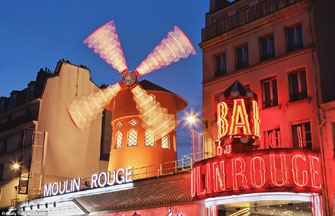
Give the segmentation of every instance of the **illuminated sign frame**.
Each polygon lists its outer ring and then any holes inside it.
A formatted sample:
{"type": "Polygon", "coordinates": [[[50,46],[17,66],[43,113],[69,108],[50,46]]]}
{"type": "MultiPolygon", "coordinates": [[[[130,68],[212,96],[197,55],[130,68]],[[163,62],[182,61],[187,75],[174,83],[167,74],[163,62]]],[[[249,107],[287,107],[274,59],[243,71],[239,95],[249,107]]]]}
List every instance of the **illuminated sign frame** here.
{"type": "Polygon", "coordinates": [[[191,194],[194,200],[226,195],[249,193],[286,191],[298,192],[321,193],[321,174],[319,153],[304,150],[294,149],[269,149],[257,151],[223,155],[197,162],[193,166],[191,176],[191,194]]]}

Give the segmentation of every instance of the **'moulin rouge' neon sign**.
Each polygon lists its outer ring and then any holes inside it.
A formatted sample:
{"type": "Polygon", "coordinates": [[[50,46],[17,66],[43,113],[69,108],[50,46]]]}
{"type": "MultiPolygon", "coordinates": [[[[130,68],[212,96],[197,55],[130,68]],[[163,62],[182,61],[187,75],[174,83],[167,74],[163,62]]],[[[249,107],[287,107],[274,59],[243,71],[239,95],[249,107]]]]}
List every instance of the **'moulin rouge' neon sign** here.
{"type": "Polygon", "coordinates": [[[295,149],[271,149],[269,150],[262,150],[250,152],[222,155],[195,163],[192,169],[191,178],[191,194],[194,199],[200,199],[222,195],[226,195],[258,192],[281,191],[306,192],[312,192],[321,193],[321,186],[320,159],[318,153],[310,151],[295,149]]]}

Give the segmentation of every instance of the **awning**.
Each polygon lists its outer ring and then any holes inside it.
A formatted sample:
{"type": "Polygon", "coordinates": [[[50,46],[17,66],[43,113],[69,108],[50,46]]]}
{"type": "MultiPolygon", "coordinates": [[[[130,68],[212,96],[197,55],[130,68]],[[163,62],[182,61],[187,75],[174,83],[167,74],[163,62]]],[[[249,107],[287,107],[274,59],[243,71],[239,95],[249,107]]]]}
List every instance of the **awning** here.
{"type": "Polygon", "coordinates": [[[94,194],[73,199],[75,203],[88,213],[104,211],[115,211],[136,209],[145,208],[150,208],[165,205],[181,203],[187,202],[191,202],[192,198],[190,188],[190,173],[183,173],[157,178],[153,178],[134,181],[134,185],[131,189],[106,193],[94,194]]]}

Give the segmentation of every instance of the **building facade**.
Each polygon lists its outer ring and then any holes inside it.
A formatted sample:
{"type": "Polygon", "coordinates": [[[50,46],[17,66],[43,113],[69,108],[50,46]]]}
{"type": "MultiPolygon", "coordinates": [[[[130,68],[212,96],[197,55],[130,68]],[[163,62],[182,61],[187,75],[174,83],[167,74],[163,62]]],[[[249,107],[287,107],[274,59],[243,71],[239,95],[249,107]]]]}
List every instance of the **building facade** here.
{"type": "Polygon", "coordinates": [[[74,127],[66,109],[66,104],[75,98],[97,90],[97,86],[91,81],[88,69],[82,66],[77,66],[65,61],[59,61],[54,72],[43,68],[38,72],[36,80],[29,83],[27,88],[21,91],[13,91],[9,98],[4,97],[0,98],[0,128],[0,155],[0,209],[5,209],[11,206],[15,206],[17,202],[33,199],[40,196],[43,184],[79,176],[88,177],[92,173],[107,169],[108,160],[100,160],[101,118],[93,122],[94,127],[87,129],[81,133],[74,127]],[[12,168],[15,163],[20,164],[17,169],[12,168]]]}
{"type": "Polygon", "coordinates": [[[329,83],[333,75],[329,69],[329,64],[326,60],[327,52],[324,46],[326,42],[320,40],[331,36],[316,31],[322,27],[322,11],[326,8],[326,4],[315,1],[293,0],[280,0],[276,1],[268,0],[243,0],[230,2],[226,1],[210,0],[210,10],[206,15],[206,26],[202,31],[202,41],[200,45],[203,52],[203,115],[209,122],[207,133],[212,139],[207,140],[203,150],[210,152],[215,152],[216,147],[215,143],[218,143],[217,108],[219,94],[237,80],[258,95],[259,118],[261,119],[260,128],[261,141],[255,144],[255,149],[275,149],[282,148],[312,150],[320,153],[323,181],[323,188],[322,193],[324,214],[329,215],[334,214],[334,190],[331,181],[331,170],[334,170],[333,153],[333,122],[332,102],[335,92],[329,83]],[[323,102],[328,102],[325,106],[323,102]]]}

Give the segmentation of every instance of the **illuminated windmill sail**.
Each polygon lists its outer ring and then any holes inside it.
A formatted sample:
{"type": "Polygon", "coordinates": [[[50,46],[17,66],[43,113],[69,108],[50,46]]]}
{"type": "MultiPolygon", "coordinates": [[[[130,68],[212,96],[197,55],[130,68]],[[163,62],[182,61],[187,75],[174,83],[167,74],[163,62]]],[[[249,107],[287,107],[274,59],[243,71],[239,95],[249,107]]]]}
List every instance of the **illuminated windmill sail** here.
{"type": "Polygon", "coordinates": [[[190,41],[183,31],[176,26],[169,32],[166,36],[153,50],[141,64],[136,68],[134,72],[128,70],[114,21],[110,21],[96,30],[84,40],[84,43],[105,61],[122,75],[121,81],[84,97],[74,100],[68,107],[68,111],[73,121],[79,130],[89,127],[92,120],[96,119],[103,110],[118,93],[123,88],[130,88],[144,127],[152,129],[156,135],[156,139],[159,139],[167,134],[176,127],[176,120],[174,115],[168,113],[166,108],[162,107],[159,102],[151,100],[149,94],[137,83],[137,77],[147,74],[176,62],[182,58],[186,58],[195,53],[195,49],[190,41]]]}

